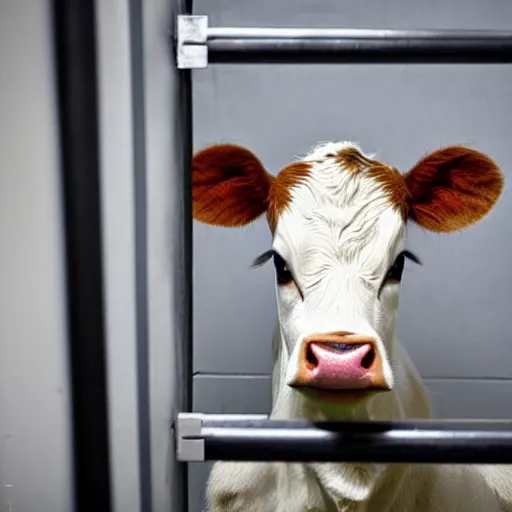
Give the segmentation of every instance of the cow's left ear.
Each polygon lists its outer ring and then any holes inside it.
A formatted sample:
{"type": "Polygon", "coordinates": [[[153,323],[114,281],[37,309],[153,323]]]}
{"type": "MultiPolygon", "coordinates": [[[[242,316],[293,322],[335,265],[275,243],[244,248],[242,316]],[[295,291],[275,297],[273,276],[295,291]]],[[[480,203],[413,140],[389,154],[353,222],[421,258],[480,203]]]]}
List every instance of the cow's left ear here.
{"type": "Polygon", "coordinates": [[[404,177],[409,193],[409,217],[424,228],[433,231],[447,233],[467,227],[478,221],[490,211],[502,192],[504,180],[499,168],[493,160],[482,153],[460,146],[451,146],[434,152],[421,159],[404,177]]]}

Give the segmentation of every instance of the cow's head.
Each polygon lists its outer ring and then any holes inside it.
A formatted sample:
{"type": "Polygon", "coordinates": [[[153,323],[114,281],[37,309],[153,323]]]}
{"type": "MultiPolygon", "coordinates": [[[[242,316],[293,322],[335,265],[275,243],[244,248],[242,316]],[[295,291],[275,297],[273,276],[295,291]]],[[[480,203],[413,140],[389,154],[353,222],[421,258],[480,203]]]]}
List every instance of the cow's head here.
{"type": "Polygon", "coordinates": [[[278,315],[288,358],[283,377],[285,383],[316,399],[353,405],[377,391],[392,389],[394,380],[391,362],[391,354],[401,277],[405,258],[416,259],[405,247],[406,224],[410,220],[429,230],[446,233],[462,229],[481,219],[495,204],[503,188],[503,178],[496,164],[484,154],[459,146],[447,147],[424,157],[405,175],[395,169],[366,155],[352,142],[321,144],[302,160],[286,167],[275,177],[268,173],[256,156],[246,149],[230,144],[215,145],[198,152],[193,158],[193,210],[195,219],[208,224],[229,227],[244,226],[265,213],[273,236],[272,248],[257,259],[257,264],[273,258],[276,272],[278,315]]]}

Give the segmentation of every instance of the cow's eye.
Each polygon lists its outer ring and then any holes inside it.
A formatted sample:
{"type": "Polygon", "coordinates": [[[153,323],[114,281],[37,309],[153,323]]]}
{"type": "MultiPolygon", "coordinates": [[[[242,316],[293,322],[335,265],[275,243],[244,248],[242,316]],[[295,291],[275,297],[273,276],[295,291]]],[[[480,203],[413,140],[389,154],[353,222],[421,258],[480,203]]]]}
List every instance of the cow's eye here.
{"type": "Polygon", "coordinates": [[[286,262],[278,253],[274,252],[273,255],[273,260],[276,272],[276,276],[278,284],[287,284],[293,281],[293,276],[286,262]]]}
{"type": "Polygon", "coordinates": [[[418,264],[421,264],[419,258],[409,251],[404,250],[397,256],[393,264],[387,273],[383,284],[390,282],[394,282],[398,283],[401,282],[403,272],[406,258],[418,264]]]}
{"type": "Polygon", "coordinates": [[[402,252],[396,257],[395,261],[387,273],[385,279],[386,282],[401,282],[405,261],[405,256],[402,252]]]}

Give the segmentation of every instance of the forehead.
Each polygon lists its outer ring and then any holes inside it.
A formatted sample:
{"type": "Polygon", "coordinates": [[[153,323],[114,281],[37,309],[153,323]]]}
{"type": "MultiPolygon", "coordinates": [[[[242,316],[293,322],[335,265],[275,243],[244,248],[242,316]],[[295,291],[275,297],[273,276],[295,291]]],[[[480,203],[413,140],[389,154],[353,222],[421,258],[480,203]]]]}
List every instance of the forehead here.
{"type": "Polygon", "coordinates": [[[348,209],[359,210],[367,209],[374,211],[390,208],[397,210],[406,221],[407,209],[407,190],[403,177],[396,169],[383,163],[364,153],[355,143],[349,142],[323,143],[316,147],[302,159],[282,169],[273,183],[270,200],[270,220],[274,230],[280,216],[291,210],[303,215],[324,215],[335,216],[348,209]]]}
{"type": "Polygon", "coordinates": [[[403,178],[397,170],[364,153],[357,144],[350,142],[321,143],[300,161],[283,169],[276,178],[273,188],[269,220],[276,237],[283,236],[295,243],[321,237],[330,245],[345,248],[345,254],[353,244],[359,249],[378,238],[388,239],[388,243],[397,236],[404,226],[407,212],[407,191],[403,178]]]}

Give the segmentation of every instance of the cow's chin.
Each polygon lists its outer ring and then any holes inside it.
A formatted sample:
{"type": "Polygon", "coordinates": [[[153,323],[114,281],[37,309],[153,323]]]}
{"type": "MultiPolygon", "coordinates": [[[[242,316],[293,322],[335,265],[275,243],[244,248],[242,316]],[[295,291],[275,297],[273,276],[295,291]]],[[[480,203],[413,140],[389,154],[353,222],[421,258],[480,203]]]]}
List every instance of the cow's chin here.
{"type": "Polygon", "coordinates": [[[322,411],[326,417],[331,418],[348,419],[359,416],[359,412],[364,408],[368,401],[378,395],[391,390],[384,390],[380,388],[348,389],[325,389],[306,386],[291,386],[294,390],[302,395],[306,400],[306,409],[322,411]]]}

